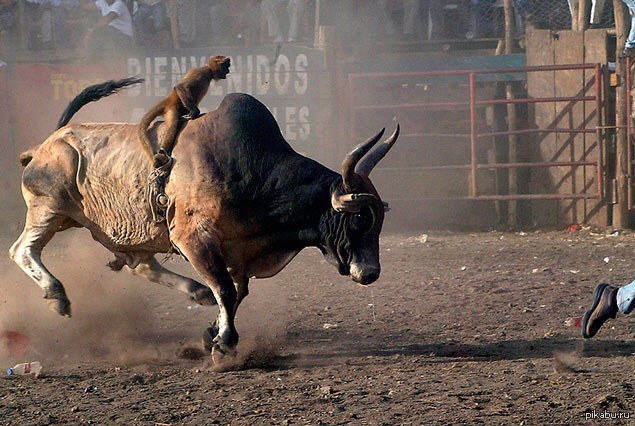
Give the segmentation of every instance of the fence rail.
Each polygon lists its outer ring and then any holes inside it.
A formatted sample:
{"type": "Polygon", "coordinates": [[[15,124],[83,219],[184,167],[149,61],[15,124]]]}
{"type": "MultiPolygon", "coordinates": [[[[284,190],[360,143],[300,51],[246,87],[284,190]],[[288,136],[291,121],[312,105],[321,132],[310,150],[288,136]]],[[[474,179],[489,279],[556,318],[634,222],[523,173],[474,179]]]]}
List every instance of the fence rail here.
{"type": "MultiPolygon", "coordinates": [[[[418,200],[492,200],[553,199],[602,199],[605,195],[605,151],[602,134],[607,127],[601,123],[603,102],[602,95],[604,68],[599,64],[573,64],[478,70],[457,70],[422,72],[394,73],[350,74],[348,80],[349,110],[352,116],[349,129],[352,138],[360,138],[362,132],[357,132],[361,119],[370,113],[376,114],[382,111],[393,115],[421,113],[421,118],[431,111],[462,110],[470,117],[464,133],[455,127],[453,133],[427,132],[421,129],[405,134],[404,138],[421,141],[433,137],[459,140],[469,139],[469,162],[461,164],[412,165],[399,168],[392,167],[382,169],[394,172],[399,170],[406,174],[410,171],[438,171],[459,170],[466,171],[469,176],[468,190],[462,195],[430,196],[422,195],[418,200]],[[478,150],[479,142],[485,138],[508,138],[516,136],[551,133],[577,135],[595,135],[593,143],[597,144],[591,159],[584,157],[575,161],[485,162],[479,159],[478,150]],[[486,107],[554,103],[565,103],[569,106],[587,102],[592,104],[597,118],[597,125],[580,127],[537,127],[497,129],[483,131],[484,124],[480,110],[486,107]],[[591,168],[595,176],[593,188],[583,185],[584,192],[560,192],[556,186],[553,191],[541,193],[483,193],[479,170],[510,170],[522,168],[557,168],[564,169],[591,168]],[[591,94],[584,93],[585,87],[580,88],[581,94],[574,96],[560,96],[531,98],[527,96],[513,99],[499,98],[484,99],[483,88],[488,86],[478,77],[490,75],[507,76],[520,73],[525,76],[532,73],[567,71],[586,70],[593,72],[591,94]],[[450,80],[457,77],[463,78],[458,86],[466,90],[465,100],[417,101],[382,103],[376,99],[368,100],[369,96],[364,86],[375,82],[405,82],[410,85],[412,81],[422,85],[437,81],[450,80]]],[[[417,127],[416,123],[401,123],[404,130],[417,127]]]]}

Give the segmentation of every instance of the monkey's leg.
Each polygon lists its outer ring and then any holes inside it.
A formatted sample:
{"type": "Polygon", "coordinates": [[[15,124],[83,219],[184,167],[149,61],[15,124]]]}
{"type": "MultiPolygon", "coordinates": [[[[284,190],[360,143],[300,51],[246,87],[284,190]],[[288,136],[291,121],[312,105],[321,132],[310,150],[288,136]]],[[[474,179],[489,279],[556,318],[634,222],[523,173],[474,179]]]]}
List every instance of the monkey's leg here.
{"type": "Polygon", "coordinates": [[[154,167],[156,168],[160,167],[168,162],[175,144],[176,142],[176,137],[179,129],[180,121],[180,117],[177,108],[172,108],[164,112],[165,128],[166,129],[161,141],[158,153],[154,157],[154,167]]]}

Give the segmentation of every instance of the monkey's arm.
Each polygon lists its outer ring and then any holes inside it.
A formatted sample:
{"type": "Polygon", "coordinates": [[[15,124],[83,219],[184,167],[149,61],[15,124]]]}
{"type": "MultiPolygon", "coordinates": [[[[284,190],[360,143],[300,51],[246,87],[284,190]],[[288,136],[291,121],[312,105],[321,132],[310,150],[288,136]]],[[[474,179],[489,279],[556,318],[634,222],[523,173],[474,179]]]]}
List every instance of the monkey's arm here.
{"type": "Polygon", "coordinates": [[[183,117],[189,120],[195,119],[200,115],[200,111],[198,107],[198,103],[191,89],[190,85],[178,83],[174,88],[174,89],[183,105],[190,113],[183,117]]]}

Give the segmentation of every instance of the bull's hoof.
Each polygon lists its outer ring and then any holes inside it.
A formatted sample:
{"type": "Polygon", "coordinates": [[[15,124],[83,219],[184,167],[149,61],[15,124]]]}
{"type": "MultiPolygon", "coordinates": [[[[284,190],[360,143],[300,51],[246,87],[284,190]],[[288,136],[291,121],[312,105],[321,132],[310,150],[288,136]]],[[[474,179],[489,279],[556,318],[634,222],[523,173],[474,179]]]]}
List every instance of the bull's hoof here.
{"type": "Polygon", "coordinates": [[[190,299],[196,303],[200,305],[207,306],[212,306],[217,305],[217,301],[212,291],[207,286],[200,285],[200,288],[190,293],[190,299]]]}
{"type": "Polygon", "coordinates": [[[62,316],[66,316],[71,317],[71,312],[70,301],[65,297],[62,298],[47,299],[48,307],[51,310],[57,313],[62,316]]]}
{"type": "Polygon", "coordinates": [[[124,258],[120,256],[115,256],[117,257],[113,260],[107,263],[107,265],[111,270],[115,271],[119,271],[125,266],[127,262],[124,258]]]}
{"type": "Polygon", "coordinates": [[[212,326],[206,329],[203,336],[203,348],[208,354],[212,352],[215,343],[215,339],[218,334],[218,329],[216,325],[212,325],[212,326]]]}
{"type": "Polygon", "coordinates": [[[211,357],[212,363],[217,366],[220,366],[221,364],[225,364],[234,360],[237,354],[235,347],[230,347],[221,343],[217,343],[212,346],[211,357]]]}

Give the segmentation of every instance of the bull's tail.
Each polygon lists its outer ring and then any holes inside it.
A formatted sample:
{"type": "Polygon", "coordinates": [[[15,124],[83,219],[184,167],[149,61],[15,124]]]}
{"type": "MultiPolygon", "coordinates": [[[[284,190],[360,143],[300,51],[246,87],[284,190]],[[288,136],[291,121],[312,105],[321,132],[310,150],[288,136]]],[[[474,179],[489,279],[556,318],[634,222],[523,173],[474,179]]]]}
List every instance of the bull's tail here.
{"type": "MultiPolygon", "coordinates": [[[[144,78],[134,77],[130,77],[119,80],[110,80],[92,85],[87,87],[74,98],[69,104],[58,121],[56,129],[59,129],[67,124],[75,114],[85,105],[90,102],[96,101],[102,98],[118,92],[125,87],[143,82],[144,78]]],[[[20,161],[22,164],[23,158],[21,157],[27,153],[25,153],[20,156],[20,161]]],[[[30,161],[29,158],[26,162],[30,161]]]]}
{"type": "MultiPolygon", "coordinates": [[[[130,77],[119,80],[110,80],[92,85],[87,87],[74,98],[69,104],[58,121],[56,129],[59,129],[67,124],[76,113],[85,105],[90,102],[96,101],[104,97],[111,95],[128,86],[143,82],[144,78],[134,77],[130,77]]],[[[32,160],[35,148],[22,152],[19,157],[19,161],[22,166],[26,166],[32,160]]]]}

